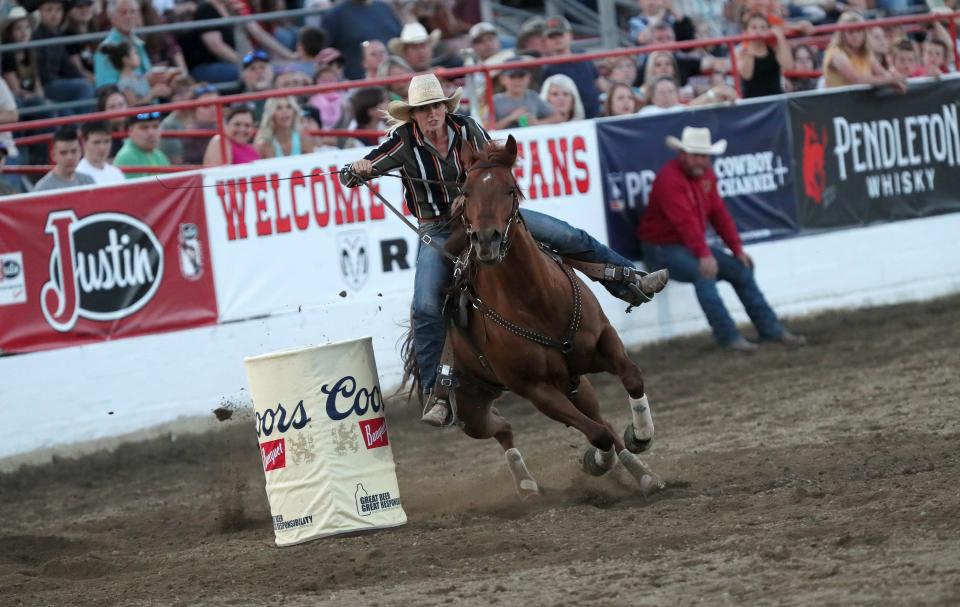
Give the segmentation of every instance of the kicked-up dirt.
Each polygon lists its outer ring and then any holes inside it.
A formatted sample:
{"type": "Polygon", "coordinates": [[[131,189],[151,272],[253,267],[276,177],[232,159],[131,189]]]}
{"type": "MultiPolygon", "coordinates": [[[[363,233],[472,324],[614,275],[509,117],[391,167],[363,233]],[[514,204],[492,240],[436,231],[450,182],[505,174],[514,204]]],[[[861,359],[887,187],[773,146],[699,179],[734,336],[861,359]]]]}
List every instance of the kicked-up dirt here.
{"type": "MultiPolygon", "coordinates": [[[[794,322],[792,328],[809,336],[810,346],[792,351],[769,344],[750,357],[719,352],[705,335],[663,343],[633,353],[643,368],[658,431],[646,460],[668,483],[664,492],[644,500],[621,468],[598,480],[578,469],[585,441],[574,431],[543,418],[527,403],[508,400],[500,407],[514,425],[518,447],[546,493],[536,504],[518,504],[500,447],[493,441],[474,441],[455,431],[434,431],[415,422],[415,407],[390,404],[391,439],[409,523],[392,531],[320,540],[282,550],[275,547],[250,412],[236,411],[212,433],[163,436],[76,458],[63,457],[0,475],[0,605],[366,605],[411,607],[425,605],[765,605],[959,605],[960,593],[960,296],[926,303],[830,314],[794,322]]],[[[615,378],[595,377],[607,417],[623,428],[629,419],[626,397],[615,378]]]]}

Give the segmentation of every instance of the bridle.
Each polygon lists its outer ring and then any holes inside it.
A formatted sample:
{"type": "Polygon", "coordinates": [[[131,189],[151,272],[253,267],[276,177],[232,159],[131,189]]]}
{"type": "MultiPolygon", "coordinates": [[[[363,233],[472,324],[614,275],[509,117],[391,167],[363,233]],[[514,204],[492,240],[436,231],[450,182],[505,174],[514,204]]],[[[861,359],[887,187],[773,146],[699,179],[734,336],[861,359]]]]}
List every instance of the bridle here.
{"type": "MultiPolygon", "coordinates": [[[[498,168],[507,170],[511,178],[512,184],[512,211],[507,221],[501,241],[495,263],[500,263],[508,252],[511,242],[509,237],[510,231],[514,224],[523,222],[519,211],[520,201],[520,190],[515,175],[501,164],[485,161],[472,164],[466,171],[467,175],[476,170],[491,169],[498,168]]],[[[470,237],[475,231],[466,216],[465,208],[467,197],[464,195],[464,209],[461,215],[468,239],[468,253],[473,255],[473,242],[470,237]]]]}

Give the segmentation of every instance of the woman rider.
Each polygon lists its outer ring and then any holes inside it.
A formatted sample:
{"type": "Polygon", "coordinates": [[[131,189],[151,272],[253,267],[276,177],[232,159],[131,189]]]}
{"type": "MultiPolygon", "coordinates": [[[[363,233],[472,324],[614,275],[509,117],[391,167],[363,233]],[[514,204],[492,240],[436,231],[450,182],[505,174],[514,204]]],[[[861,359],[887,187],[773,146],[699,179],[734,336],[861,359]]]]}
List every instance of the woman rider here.
{"type": "MultiPolygon", "coordinates": [[[[405,203],[419,219],[421,237],[426,233],[441,247],[453,230],[450,220],[451,204],[459,195],[465,176],[460,158],[462,143],[467,140],[480,150],[491,140],[490,136],[473,118],[452,113],[458,108],[462,90],[458,88],[452,96],[445,96],[439,81],[432,73],[411,78],[407,102],[393,100],[386,109],[390,117],[389,134],[385,141],[341,174],[341,181],[348,187],[360,186],[361,178],[399,168],[404,177],[440,181],[444,183],[432,183],[403,179],[405,203]]],[[[443,294],[452,276],[439,249],[421,245],[418,251],[412,309],[415,353],[420,372],[420,384],[426,394],[431,394],[437,374],[446,332],[442,311],[443,294]]],[[[520,212],[527,227],[535,239],[548,245],[559,254],[584,261],[631,267],[631,262],[597,241],[585,232],[547,215],[523,208],[520,212]]],[[[626,282],[603,282],[609,292],[635,306],[650,299],[642,293],[636,279],[626,282]]],[[[421,420],[432,425],[442,425],[449,420],[450,410],[446,402],[428,397],[428,409],[421,420]]],[[[665,285],[666,275],[658,276],[653,290],[644,282],[645,290],[651,295],[665,285]]]]}

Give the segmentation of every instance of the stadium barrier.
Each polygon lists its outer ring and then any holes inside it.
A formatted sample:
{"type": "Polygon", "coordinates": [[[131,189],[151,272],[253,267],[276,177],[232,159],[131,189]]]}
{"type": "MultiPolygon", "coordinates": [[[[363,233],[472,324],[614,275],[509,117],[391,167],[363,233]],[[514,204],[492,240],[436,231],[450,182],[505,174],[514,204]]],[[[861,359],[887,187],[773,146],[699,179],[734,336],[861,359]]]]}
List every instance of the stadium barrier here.
{"type": "MultiPolygon", "coordinates": [[[[38,427],[36,432],[18,433],[0,449],[0,456],[64,440],[78,440],[129,431],[182,414],[207,412],[220,397],[245,401],[239,359],[250,354],[370,334],[388,387],[400,377],[397,344],[408,316],[417,242],[414,234],[363,189],[343,189],[332,172],[365,150],[340,150],[139,180],[118,186],[81,188],[13,197],[0,202],[0,349],[30,355],[0,357],[0,404],[15,427],[38,427]],[[40,379],[53,370],[59,375],[57,383],[40,379]]],[[[614,244],[617,218],[610,213],[626,209],[625,196],[610,195],[612,182],[642,208],[644,183],[663,159],[661,135],[689,123],[710,126],[732,143],[717,172],[746,202],[730,205],[738,223],[752,222],[756,231],[790,228],[783,239],[752,245],[759,281],[772,304],[787,314],[924,297],[960,290],[960,214],[865,227],[882,219],[899,220],[956,210],[958,78],[925,85],[904,97],[858,88],[758,102],[757,120],[774,121],[777,127],[736,119],[741,107],[711,108],[675,117],[606,119],[515,130],[521,153],[515,172],[529,207],[554,215],[614,244]],[[785,184],[792,178],[795,201],[793,212],[764,197],[782,165],[785,184]],[[769,133],[777,148],[727,127],[769,133]],[[888,287],[905,263],[911,263],[910,282],[888,287]],[[807,190],[807,183],[823,183],[820,206],[807,190]],[[903,174],[932,188],[906,190],[903,174]],[[861,226],[865,229],[822,232],[825,227],[861,226]],[[797,142],[797,132],[816,136],[797,142]]],[[[601,293],[605,312],[629,346],[706,328],[692,291],[684,285],[673,285],[652,304],[627,317],[620,303],[601,293]]],[[[400,180],[383,177],[372,184],[390,200],[400,202],[400,180]]],[[[737,319],[746,318],[730,292],[722,291],[737,319]]]]}

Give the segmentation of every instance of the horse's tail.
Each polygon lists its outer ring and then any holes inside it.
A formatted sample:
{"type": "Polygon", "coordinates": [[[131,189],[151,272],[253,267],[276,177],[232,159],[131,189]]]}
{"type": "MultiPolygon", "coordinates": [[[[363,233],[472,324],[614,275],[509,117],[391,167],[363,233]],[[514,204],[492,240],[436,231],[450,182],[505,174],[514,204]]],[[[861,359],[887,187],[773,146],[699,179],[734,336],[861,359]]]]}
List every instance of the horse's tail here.
{"type": "Polygon", "coordinates": [[[410,327],[402,339],[401,351],[401,355],[403,362],[403,377],[400,385],[395,395],[402,394],[407,385],[408,381],[410,382],[409,390],[405,393],[408,400],[412,397],[414,393],[420,394],[420,370],[416,358],[414,344],[414,332],[411,312],[411,318],[410,327]]]}

